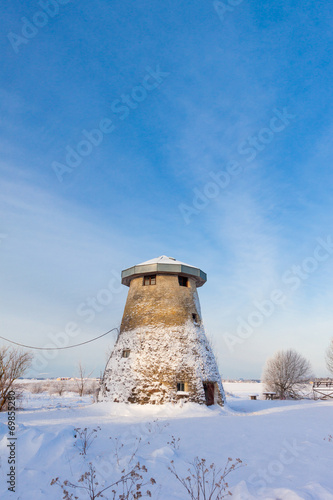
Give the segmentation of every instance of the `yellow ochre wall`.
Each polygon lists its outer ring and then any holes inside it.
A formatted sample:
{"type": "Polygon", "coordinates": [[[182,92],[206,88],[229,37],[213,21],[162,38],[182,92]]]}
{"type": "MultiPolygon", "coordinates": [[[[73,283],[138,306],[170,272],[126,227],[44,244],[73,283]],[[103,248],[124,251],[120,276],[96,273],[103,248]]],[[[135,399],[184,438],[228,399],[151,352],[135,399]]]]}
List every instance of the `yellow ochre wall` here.
{"type": "Polygon", "coordinates": [[[194,279],[188,277],[188,287],[180,286],[177,275],[160,274],[156,276],[156,285],[147,285],[143,286],[143,276],[136,277],[131,280],[129,291],[121,325],[120,332],[146,326],[161,325],[169,327],[182,325],[189,320],[193,321],[192,317],[192,313],[196,313],[200,322],[200,312],[195,305],[199,303],[195,281],[194,279]]]}

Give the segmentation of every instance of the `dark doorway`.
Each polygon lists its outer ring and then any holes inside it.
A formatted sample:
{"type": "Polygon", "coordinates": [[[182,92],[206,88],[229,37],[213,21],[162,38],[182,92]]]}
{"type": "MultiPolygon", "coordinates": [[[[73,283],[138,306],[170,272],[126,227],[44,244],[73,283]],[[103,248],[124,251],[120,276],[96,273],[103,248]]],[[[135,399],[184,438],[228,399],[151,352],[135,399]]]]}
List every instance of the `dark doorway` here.
{"type": "Polygon", "coordinates": [[[209,406],[214,404],[214,383],[212,382],[206,382],[202,385],[204,385],[205,397],[206,401],[206,405],[209,406]]]}

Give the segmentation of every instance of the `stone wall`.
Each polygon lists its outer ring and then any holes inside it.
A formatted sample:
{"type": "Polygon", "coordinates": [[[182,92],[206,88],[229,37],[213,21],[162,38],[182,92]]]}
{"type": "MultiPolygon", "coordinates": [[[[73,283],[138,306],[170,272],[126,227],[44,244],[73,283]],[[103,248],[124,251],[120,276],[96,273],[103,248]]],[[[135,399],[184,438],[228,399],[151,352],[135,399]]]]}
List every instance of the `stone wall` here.
{"type": "Polygon", "coordinates": [[[202,404],[206,403],[203,382],[214,382],[216,386],[216,404],[223,404],[224,395],[221,380],[213,353],[202,327],[196,326],[189,322],[181,327],[148,327],[122,332],[115,346],[104,375],[103,389],[99,399],[142,404],[160,404],[170,402],[176,402],[181,399],[202,404]],[[187,384],[186,393],[177,393],[177,382],[183,382],[187,384]],[[130,356],[126,358],[121,356],[126,348],[130,350],[130,356]]]}
{"type": "Polygon", "coordinates": [[[182,400],[205,404],[204,382],[215,382],[215,403],[222,405],[224,400],[223,387],[212,349],[206,337],[202,323],[199,300],[194,279],[188,278],[188,287],[179,285],[178,275],[161,274],[156,276],[156,285],[143,285],[143,276],[132,278],[121,325],[120,334],[116,343],[104,374],[99,400],[145,404],[160,404],[182,400]],[[186,390],[182,393],[177,392],[177,382],[186,383],[186,390]],[[124,350],[129,350],[129,357],[123,357],[124,350]],[[197,321],[193,320],[192,314],[197,315],[197,321]]]}
{"type": "Polygon", "coordinates": [[[201,318],[198,295],[194,279],[188,278],[188,287],[178,285],[178,275],[168,275],[162,274],[156,276],[156,285],[143,285],[143,277],[132,278],[125,308],[120,331],[134,329],[145,325],[150,326],[154,325],[175,326],[181,325],[192,319],[192,313],[196,314],[201,318]]]}

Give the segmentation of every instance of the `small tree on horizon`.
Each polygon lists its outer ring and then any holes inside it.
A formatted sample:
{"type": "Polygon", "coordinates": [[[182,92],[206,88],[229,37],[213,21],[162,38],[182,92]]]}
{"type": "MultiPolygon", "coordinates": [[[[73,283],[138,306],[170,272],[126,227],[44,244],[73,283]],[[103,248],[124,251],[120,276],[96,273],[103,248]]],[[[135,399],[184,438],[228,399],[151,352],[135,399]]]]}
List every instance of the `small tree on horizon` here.
{"type": "Polygon", "coordinates": [[[332,373],[333,373],[333,337],[330,342],[330,344],[326,351],[326,365],[328,370],[332,373]]]}
{"type": "Polygon", "coordinates": [[[310,362],[295,350],[291,349],[283,351],[277,351],[272,357],[267,360],[263,371],[262,380],[267,391],[275,392],[280,399],[298,398],[300,397],[300,393],[307,385],[313,376],[310,362]]]}
{"type": "Polygon", "coordinates": [[[33,357],[31,353],[24,352],[17,348],[0,347],[0,411],[5,411],[7,407],[8,397],[8,393],[13,389],[15,381],[19,378],[23,376],[26,371],[30,368],[33,357]]]}
{"type": "Polygon", "coordinates": [[[92,371],[88,374],[87,375],[86,368],[82,365],[81,360],[78,364],[78,377],[75,378],[75,380],[79,395],[81,397],[84,395],[87,383],[87,380],[91,375],[93,371],[92,371]]]}

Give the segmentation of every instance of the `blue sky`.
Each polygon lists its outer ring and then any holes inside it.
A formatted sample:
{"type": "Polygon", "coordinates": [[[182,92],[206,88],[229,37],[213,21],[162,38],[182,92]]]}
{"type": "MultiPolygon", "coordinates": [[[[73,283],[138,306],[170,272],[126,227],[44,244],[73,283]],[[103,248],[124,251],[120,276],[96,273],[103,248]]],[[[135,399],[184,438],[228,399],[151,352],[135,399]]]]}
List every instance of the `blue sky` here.
{"type": "MultiPolygon", "coordinates": [[[[73,321],[79,329],[69,344],[87,340],[119,325],[128,288],[117,286],[117,277],[125,267],[165,254],[199,267],[208,273],[208,282],[199,290],[206,331],[212,337],[223,377],[260,377],[265,360],[278,349],[295,348],[309,359],[317,376],[327,375],[323,355],[333,333],[333,257],[329,241],[333,238],[332,217],[332,39],[333,9],[329,2],[286,1],[167,2],[129,1],[13,1],[2,7],[0,47],[3,60],[0,85],[0,149],[1,194],[0,251],[1,335],[26,344],[46,346],[73,321]],[[77,313],[95,298],[99,305],[92,319],[77,313]]],[[[105,353],[113,341],[112,335],[87,346],[57,353],[54,358],[35,365],[33,375],[74,375],[79,359],[98,376],[105,363],[105,353]]]]}

